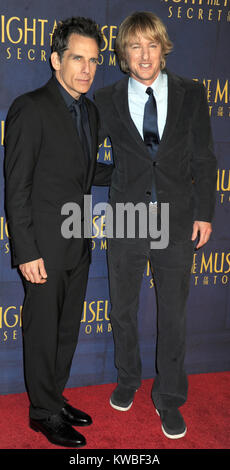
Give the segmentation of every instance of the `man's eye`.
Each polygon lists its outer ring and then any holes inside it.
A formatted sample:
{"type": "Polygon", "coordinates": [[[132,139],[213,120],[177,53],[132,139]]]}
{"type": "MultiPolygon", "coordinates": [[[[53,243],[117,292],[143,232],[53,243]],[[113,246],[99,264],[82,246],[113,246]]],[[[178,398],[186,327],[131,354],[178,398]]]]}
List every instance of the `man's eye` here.
{"type": "Polygon", "coordinates": [[[90,59],[91,63],[98,64],[98,59],[94,58],[90,59]]]}

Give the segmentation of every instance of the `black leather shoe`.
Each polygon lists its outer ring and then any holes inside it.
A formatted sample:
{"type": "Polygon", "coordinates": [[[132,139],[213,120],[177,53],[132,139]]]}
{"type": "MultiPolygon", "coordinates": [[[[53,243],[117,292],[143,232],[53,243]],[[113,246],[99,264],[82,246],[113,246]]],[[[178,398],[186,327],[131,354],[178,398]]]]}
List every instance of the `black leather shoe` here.
{"type": "Polygon", "coordinates": [[[79,433],[67,423],[63,421],[62,417],[58,414],[54,414],[45,419],[34,419],[30,418],[30,426],[34,431],[39,432],[45,435],[50,442],[57,445],[67,447],[81,447],[86,445],[86,441],[83,435],[79,433]]]}
{"type": "Polygon", "coordinates": [[[66,403],[65,404],[61,411],[61,415],[64,421],[74,426],[88,426],[92,424],[92,420],[90,416],[82,411],[79,410],[66,403]]]}

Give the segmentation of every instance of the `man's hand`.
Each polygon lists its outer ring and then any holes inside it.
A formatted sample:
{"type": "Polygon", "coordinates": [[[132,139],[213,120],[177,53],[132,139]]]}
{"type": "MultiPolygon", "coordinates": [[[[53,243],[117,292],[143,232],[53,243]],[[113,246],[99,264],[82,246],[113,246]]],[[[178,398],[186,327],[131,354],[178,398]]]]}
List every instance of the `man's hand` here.
{"type": "Polygon", "coordinates": [[[19,268],[26,280],[31,282],[34,283],[38,283],[43,284],[46,282],[47,278],[47,274],[45,269],[44,262],[42,258],[40,258],[27,263],[21,264],[20,263],[19,268]]]}
{"type": "Polygon", "coordinates": [[[212,231],[212,227],[211,223],[207,222],[199,221],[194,221],[193,227],[193,231],[191,239],[193,241],[199,236],[199,240],[197,245],[196,246],[197,250],[199,248],[208,242],[209,239],[212,231]]]}

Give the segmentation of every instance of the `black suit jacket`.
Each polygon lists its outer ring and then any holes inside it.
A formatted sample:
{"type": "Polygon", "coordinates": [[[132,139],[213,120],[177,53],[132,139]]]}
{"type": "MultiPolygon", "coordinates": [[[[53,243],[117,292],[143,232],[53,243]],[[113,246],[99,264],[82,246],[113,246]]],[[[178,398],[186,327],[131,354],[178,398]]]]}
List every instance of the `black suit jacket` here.
{"type": "Polygon", "coordinates": [[[46,85],[41,88],[18,97],[11,106],[6,119],[5,146],[6,209],[10,232],[13,264],[18,265],[42,257],[46,266],[68,269],[76,265],[82,252],[83,238],[79,239],[75,238],[67,239],[63,238],[61,232],[61,225],[64,219],[61,213],[62,206],[67,202],[75,202],[83,209],[84,195],[89,194],[93,178],[95,184],[109,184],[111,171],[108,165],[96,164],[96,159],[98,144],[98,117],[95,105],[86,98],[91,134],[91,157],[89,170],[86,161],[74,122],[57,85],[56,79],[52,77],[46,85]]]}
{"type": "Polygon", "coordinates": [[[166,70],[168,77],[168,110],[166,124],[156,157],[156,162],[154,166],[148,151],[129,113],[128,98],[128,76],[113,85],[99,90],[95,93],[95,100],[101,119],[101,139],[107,136],[111,139],[115,167],[112,178],[110,193],[110,199],[112,206],[117,202],[148,203],[151,199],[151,190],[154,173],[158,203],[166,202],[170,204],[169,210],[170,222],[170,240],[184,241],[191,237],[193,221],[198,220],[211,222],[213,215],[215,203],[216,181],[216,159],[213,152],[213,145],[207,101],[205,90],[202,84],[175,75],[166,70]]]}

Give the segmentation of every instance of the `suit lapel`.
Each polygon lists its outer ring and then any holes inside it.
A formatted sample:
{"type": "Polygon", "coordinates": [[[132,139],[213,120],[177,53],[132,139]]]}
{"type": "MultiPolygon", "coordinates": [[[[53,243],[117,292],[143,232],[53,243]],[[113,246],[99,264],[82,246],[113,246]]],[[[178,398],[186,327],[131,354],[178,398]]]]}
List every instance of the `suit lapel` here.
{"type": "Polygon", "coordinates": [[[89,122],[91,142],[90,149],[90,161],[89,170],[87,176],[87,189],[92,179],[92,178],[96,162],[95,155],[96,157],[97,151],[97,141],[98,139],[97,134],[98,130],[98,126],[96,118],[96,114],[92,108],[92,105],[90,101],[86,98],[86,106],[87,106],[89,122]]]}
{"type": "Polygon", "coordinates": [[[63,131],[67,134],[71,143],[76,147],[76,157],[77,155],[76,162],[78,165],[79,163],[84,167],[85,173],[85,182],[88,181],[89,173],[92,174],[93,170],[93,156],[95,155],[96,143],[96,138],[95,121],[93,118],[91,110],[90,111],[89,101],[86,99],[87,108],[89,117],[89,123],[91,135],[90,152],[90,168],[87,168],[87,161],[83,151],[82,145],[77,132],[75,124],[72,117],[60,92],[59,91],[54,79],[52,77],[47,84],[47,86],[52,95],[55,100],[55,106],[57,110],[57,115],[59,115],[62,122],[63,131]]]}
{"type": "Polygon", "coordinates": [[[165,126],[157,154],[157,159],[159,159],[161,155],[167,147],[168,142],[176,127],[177,123],[180,113],[183,102],[184,96],[184,89],[181,85],[179,78],[172,74],[166,70],[168,77],[168,105],[167,116],[165,126]]]}
{"type": "Polygon", "coordinates": [[[54,99],[54,103],[56,110],[56,115],[61,118],[63,128],[63,132],[67,133],[69,137],[74,143],[81,158],[82,153],[82,161],[85,162],[84,158],[82,146],[76,128],[75,123],[67,106],[63,97],[58,89],[54,79],[52,77],[48,84],[49,91],[52,93],[54,99]]]}
{"type": "Polygon", "coordinates": [[[132,135],[133,138],[140,147],[142,151],[140,155],[145,158],[149,159],[149,153],[145,146],[143,140],[132,119],[129,111],[128,98],[128,76],[122,80],[115,85],[115,91],[112,97],[114,105],[119,115],[120,119],[126,128],[127,132],[132,135]]]}
{"type": "MultiPolygon", "coordinates": [[[[184,96],[184,88],[181,86],[179,78],[178,78],[166,70],[168,77],[168,105],[167,116],[164,130],[156,156],[157,161],[166,148],[170,137],[177,124],[177,120],[179,116],[184,96]]],[[[113,95],[113,102],[122,122],[135,141],[137,145],[141,148],[141,152],[139,154],[140,158],[149,159],[149,153],[140,134],[135,125],[130,115],[128,101],[128,77],[115,84],[115,91],[113,95]]]]}
{"type": "Polygon", "coordinates": [[[47,86],[52,95],[54,101],[54,105],[56,109],[56,113],[57,117],[61,116],[60,117],[63,127],[63,132],[67,132],[72,141],[73,139],[74,141],[76,146],[81,148],[81,143],[77,133],[76,130],[75,124],[63,98],[55,82],[54,78],[51,78],[47,84],[47,86]]]}

